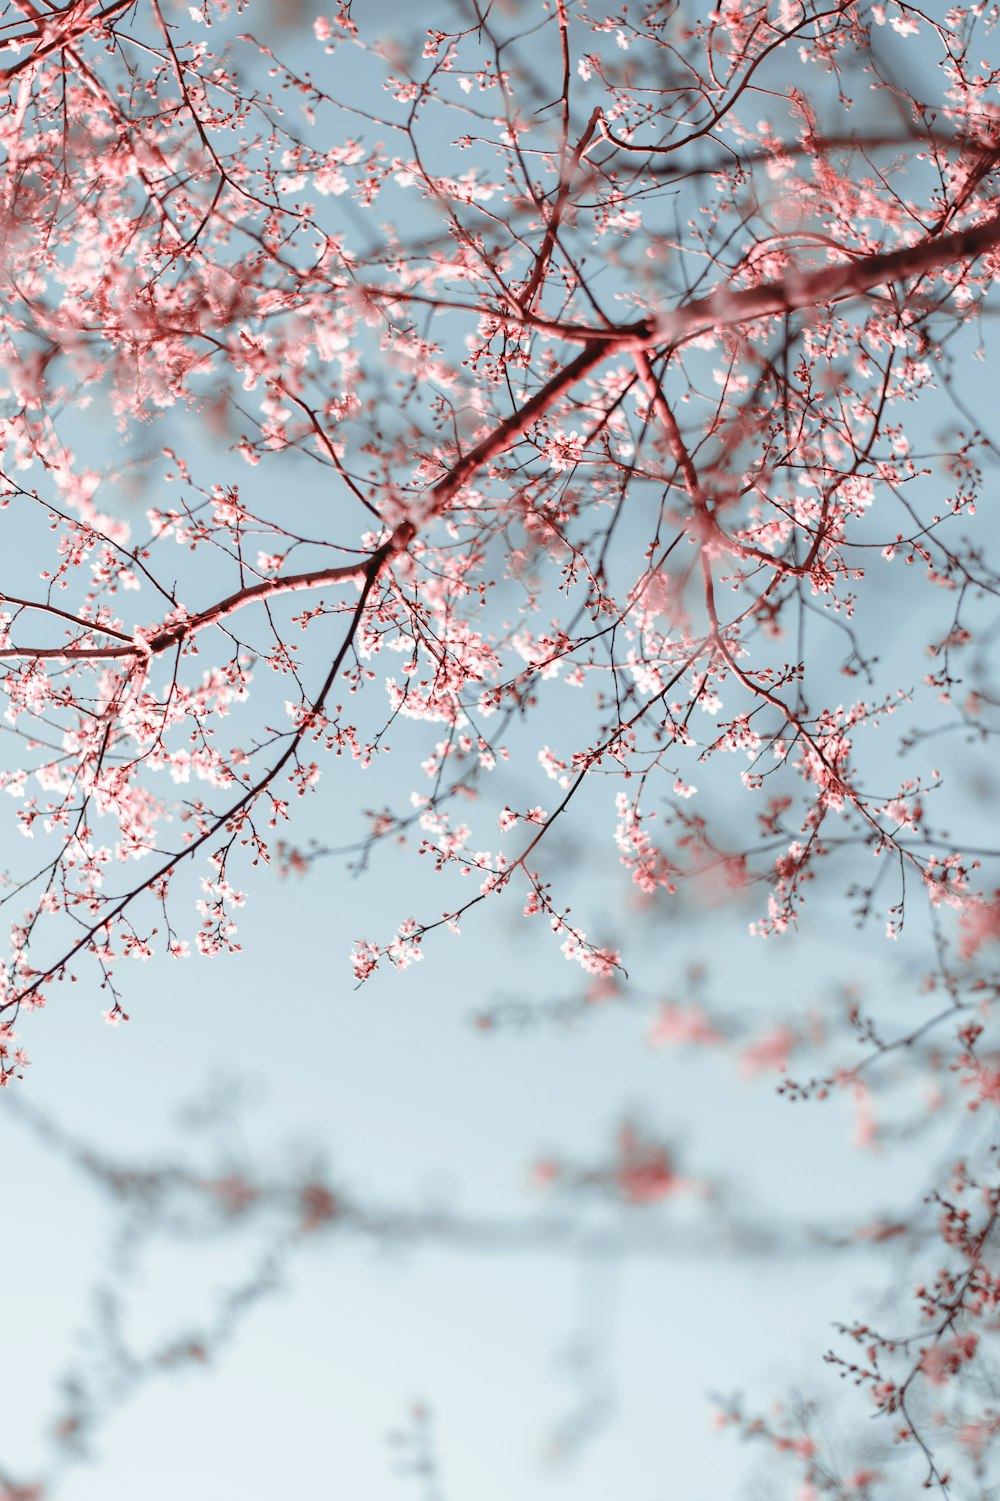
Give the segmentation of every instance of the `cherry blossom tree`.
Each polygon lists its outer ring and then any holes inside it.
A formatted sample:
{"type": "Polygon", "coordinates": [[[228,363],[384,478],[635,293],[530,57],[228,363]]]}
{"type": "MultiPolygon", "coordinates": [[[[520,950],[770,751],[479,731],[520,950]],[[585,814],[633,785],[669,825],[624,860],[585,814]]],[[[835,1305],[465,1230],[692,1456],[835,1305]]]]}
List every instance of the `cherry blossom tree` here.
{"type": "MultiPolygon", "coordinates": [[[[987,1447],[1000,1429],[986,1358],[1000,1287],[990,1263],[1000,1195],[989,1129],[1000,1095],[989,956],[1000,926],[989,839],[945,828],[961,743],[991,748],[1000,700],[988,663],[1000,581],[980,505],[996,450],[967,377],[986,356],[1000,257],[997,8],[980,4],[928,12],[900,1],[728,0],[715,9],[649,0],[618,10],[571,0],[462,5],[412,44],[386,41],[348,3],[316,19],[304,67],[240,4],[15,0],[0,31],[3,151],[2,498],[7,549],[0,581],[9,859],[2,892],[12,935],[0,991],[0,1079],[23,1077],[25,1020],[73,982],[103,994],[112,1025],[142,996],[120,979],[125,958],[220,956],[239,947],[236,912],[280,870],[305,870],[345,841],[363,867],[383,844],[414,871],[412,908],[388,913],[376,897],[350,958],[356,982],[428,956],[447,969],[447,939],[505,902],[547,926],[595,999],[627,994],[627,946],[567,903],[558,832],[583,826],[655,908],[729,889],[762,942],[779,943],[809,900],[848,907],[898,941],[907,923],[930,934],[929,1010],[899,1029],[850,999],[839,1013],[855,1048],[777,1020],[756,1032],[689,995],[662,1004],[650,1040],[662,1046],[737,1047],[747,1070],[775,1069],[792,1101],[847,1091],[870,1138],[877,1081],[928,1083],[969,1133],[934,1195],[945,1263],[918,1283],[912,1333],[845,1322],[837,1362],[945,1491],[947,1444],[985,1495],[987,1447]],[[345,759],[366,773],[358,826],[319,835],[295,818],[335,778],[356,789],[345,759]],[[411,765],[408,801],[385,795],[388,754],[411,765]]],[[[802,1468],[800,1497],[878,1493],[880,1468],[834,1477],[806,1429],[766,1423],[733,1404],[723,1413],[802,1468]]],[[[616,1185],[638,1205],[686,1182],[667,1155],[625,1131],[611,1169],[545,1168],[555,1180],[616,1185]]]]}

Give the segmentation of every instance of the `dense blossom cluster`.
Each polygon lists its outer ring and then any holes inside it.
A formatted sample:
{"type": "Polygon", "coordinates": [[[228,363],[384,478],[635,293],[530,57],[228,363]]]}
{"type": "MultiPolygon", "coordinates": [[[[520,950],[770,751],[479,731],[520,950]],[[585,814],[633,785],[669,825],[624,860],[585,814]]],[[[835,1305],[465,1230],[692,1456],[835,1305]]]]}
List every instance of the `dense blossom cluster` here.
{"type": "MultiPolygon", "coordinates": [[[[933,884],[919,778],[887,797],[872,794],[854,740],[903,699],[834,703],[805,646],[808,612],[826,614],[851,642],[859,593],[884,562],[903,557],[960,598],[993,584],[979,551],[941,527],[942,517],[974,512],[982,438],[964,432],[941,454],[914,454],[905,411],[939,381],[942,341],[974,320],[995,273],[990,76],[967,77],[975,14],[924,24],[949,76],[938,124],[890,131],[847,108],[882,78],[869,27],[921,32],[911,8],[727,6],[691,24],[653,9],[608,20],[557,2],[547,13],[550,46],[564,73],[559,99],[542,109],[490,30],[433,31],[405,77],[364,44],[347,10],[316,22],[335,89],[344,53],[359,50],[386,103],[369,113],[274,59],[270,95],[240,82],[240,51],[219,51],[226,6],[173,17],[159,8],[72,6],[9,37],[5,263],[5,500],[27,530],[40,518],[57,543],[37,589],[5,597],[6,717],[31,749],[2,775],[24,836],[54,836],[58,852],[19,891],[28,905],[2,1004],[9,1015],[43,1000],[50,980],[90,954],[110,987],[115,960],[156,946],[139,895],[153,891],[161,908],[185,858],[268,860],[268,834],[323,775],[314,744],[371,764],[402,719],[442,726],[420,819],[437,866],[481,873],[476,898],[519,882],[587,970],[618,960],[567,920],[528,857],[591,773],[613,771],[674,802],[697,795],[685,767],[727,750],[750,763],[741,780],[753,795],[777,779],[785,788],[768,856],[741,863],[742,878],[771,886],[756,931],[778,932],[792,922],[834,821],[933,884]],[[321,526],[292,506],[268,507],[265,478],[194,481],[195,459],[165,447],[165,468],[148,461],[143,487],[181,486],[179,498],[128,524],[115,497],[126,477],[73,457],[74,414],[109,402],[123,435],[174,410],[236,434],[233,449],[254,465],[296,451],[324,466],[332,502],[321,526]],[[566,796],[543,820],[505,810],[509,849],[470,854],[471,822],[444,831],[442,804],[457,787],[489,806],[483,775],[504,759],[503,726],[534,709],[541,684],[557,679],[597,705],[575,750],[540,753],[566,796]],[[293,685],[287,729],[227,736],[224,725],[266,669],[293,685]],[[351,197],[406,224],[368,251],[319,201],[351,197]],[[435,166],[440,144],[423,120],[433,104],[450,108],[470,165],[459,176],[435,166]],[[342,631],[317,685],[306,642],[334,617],[342,631]],[[785,55],[815,76],[814,90],[770,87],[785,55]],[[36,919],[58,910],[76,929],[46,953],[36,919]],[[124,897],[109,875],[122,860],[148,867],[124,897]],[[956,487],[928,516],[922,477],[956,487]],[[596,241],[612,272],[597,285],[585,265],[596,241]],[[161,775],[192,790],[176,817],[161,775]],[[17,476],[36,465],[46,482],[29,491],[17,476]],[[308,124],[299,135],[287,120],[297,97],[308,124]],[[358,695],[349,724],[332,698],[358,695]],[[783,659],[793,629],[802,660],[783,659]]],[[[639,886],[675,888],[696,863],[623,791],[617,843],[639,886]]],[[[365,939],[355,972],[409,962],[428,917],[403,939],[365,939]]],[[[950,657],[972,638],[957,612],[931,683],[950,701],[950,657]]],[[[215,953],[234,932],[203,903],[199,948],[215,953]]],[[[984,702],[967,698],[962,714],[979,723],[984,702]]],[[[848,669],[871,672],[855,643],[848,669]]],[[[960,851],[952,889],[968,889],[960,851]]]]}

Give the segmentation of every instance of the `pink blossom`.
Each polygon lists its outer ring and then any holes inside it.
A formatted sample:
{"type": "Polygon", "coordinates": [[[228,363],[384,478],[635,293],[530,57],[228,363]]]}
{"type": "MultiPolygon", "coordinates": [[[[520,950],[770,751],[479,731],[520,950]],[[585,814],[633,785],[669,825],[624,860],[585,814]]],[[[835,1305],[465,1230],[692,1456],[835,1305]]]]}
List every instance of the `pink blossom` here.
{"type": "Polygon", "coordinates": [[[686,1045],[710,1046],[723,1041],[723,1035],[715,1028],[702,1008],[696,1005],[683,1006],[665,1001],[660,1007],[648,1034],[649,1044],[655,1047],[686,1045]]]}
{"type": "Polygon", "coordinates": [[[960,946],[961,957],[967,961],[973,958],[984,944],[1000,939],[1000,891],[996,891],[990,902],[981,898],[971,897],[965,903],[959,921],[961,937],[960,946]]]}
{"type": "Polygon", "coordinates": [[[967,1333],[941,1340],[921,1351],[920,1369],[931,1385],[942,1386],[958,1373],[962,1366],[975,1358],[979,1340],[978,1334],[967,1333]]]}
{"type": "Polygon", "coordinates": [[[776,1027],[742,1050],[740,1054],[740,1070],[746,1077],[762,1072],[785,1072],[791,1053],[799,1041],[790,1028],[783,1024],[776,1027]]]}

